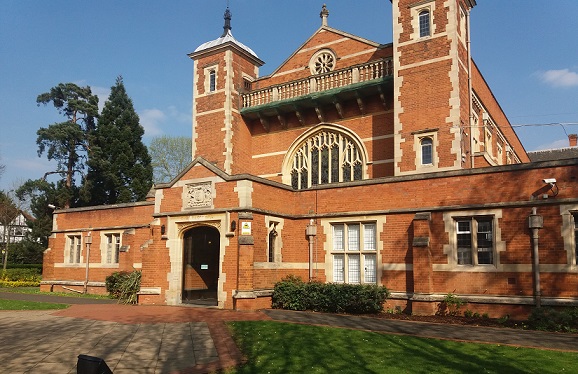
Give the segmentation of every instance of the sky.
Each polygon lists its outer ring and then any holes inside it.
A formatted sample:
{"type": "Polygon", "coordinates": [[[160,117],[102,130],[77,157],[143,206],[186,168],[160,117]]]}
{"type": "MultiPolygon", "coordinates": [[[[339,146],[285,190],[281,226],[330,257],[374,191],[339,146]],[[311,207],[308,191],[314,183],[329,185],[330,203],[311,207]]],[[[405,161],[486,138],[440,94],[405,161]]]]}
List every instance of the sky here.
{"type": "MultiPolygon", "coordinates": [[[[117,77],[121,75],[145,131],[144,141],[147,145],[154,136],[191,136],[192,88],[193,61],[186,55],[203,43],[218,38],[223,30],[223,14],[228,2],[232,15],[232,33],[237,40],[251,48],[266,63],[260,70],[261,77],[270,74],[321,26],[319,14],[324,1],[329,11],[328,26],[380,43],[392,43],[391,4],[389,0],[294,0],[288,1],[266,0],[102,0],[96,1],[50,0],[0,0],[0,163],[6,167],[0,179],[0,190],[9,191],[29,179],[36,179],[55,168],[44,155],[37,157],[37,129],[65,120],[53,106],[37,106],[36,97],[60,83],[72,82],[82,86],[90,86],[99,97],[101,109],[117,77]]],[[[471,13],[472,56],[517,133],[527,151],[568,146],[567,134],[578,133],[578,0],[539,1],[535,0],[479,0],[471,13]]]]}

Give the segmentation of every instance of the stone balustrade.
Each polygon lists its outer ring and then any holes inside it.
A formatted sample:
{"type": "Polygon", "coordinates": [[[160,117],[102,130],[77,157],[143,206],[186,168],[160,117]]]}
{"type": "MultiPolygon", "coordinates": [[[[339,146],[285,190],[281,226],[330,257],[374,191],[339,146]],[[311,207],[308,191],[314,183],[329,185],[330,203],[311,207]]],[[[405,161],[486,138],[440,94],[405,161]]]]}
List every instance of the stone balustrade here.
{"type": "Polygon", "coordinates": [[[243,108],[248,108],[271,103],[281,100],[291,99],[310,94],[348,86],[353,84],[365,82],[393,75],[393,65],[391,59],[382,59],[358,65],[317,75],[302,79],[287,82],[283,84],[271,86],[249,92],[242,95],[243,108]]]}

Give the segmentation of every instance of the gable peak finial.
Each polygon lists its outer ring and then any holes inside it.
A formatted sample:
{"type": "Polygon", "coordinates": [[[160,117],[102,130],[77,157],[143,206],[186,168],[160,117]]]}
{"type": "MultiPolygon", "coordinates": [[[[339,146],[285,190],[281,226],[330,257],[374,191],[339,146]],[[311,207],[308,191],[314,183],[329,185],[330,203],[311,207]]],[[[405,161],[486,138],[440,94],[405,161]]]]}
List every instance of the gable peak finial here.
{"type": "Polygon", "coordinates": [[[223,27],[224,29],[222,36],[223,37],[224,37],[228,34],[231,29],[232,31],[231,22],[232,15],[231,13],[228,4],[224,14],[225,23],[223,27]]]}
{"type": "Polygon", "coordinates": [[[327,26],[328,24],[327,20],[329,15],[329,11],[327,9],[326,4],[323,4],[322,9],[320,13],[320,18],[322,18],[322,26],[327,26]]]}

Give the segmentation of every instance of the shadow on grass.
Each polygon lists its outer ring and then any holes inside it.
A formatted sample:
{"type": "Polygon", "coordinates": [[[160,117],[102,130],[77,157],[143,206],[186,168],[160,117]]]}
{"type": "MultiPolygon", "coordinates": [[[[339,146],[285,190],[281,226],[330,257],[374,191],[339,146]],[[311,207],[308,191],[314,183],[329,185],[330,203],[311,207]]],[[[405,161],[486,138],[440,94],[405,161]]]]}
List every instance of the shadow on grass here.
{"type": "Polygon", "coordinates": [[[578,372],[577,353],[560,352],[486,344],[464,343],[454,341],[420,338],[344,329],[272,322],[235,322],[230,324],[238,345],[247,358],[247,363],[231,373],[280,373],[297,372],[320,373],[429,373],[522,373],[537,372],[544,373],[563,372],[578,372]]]}

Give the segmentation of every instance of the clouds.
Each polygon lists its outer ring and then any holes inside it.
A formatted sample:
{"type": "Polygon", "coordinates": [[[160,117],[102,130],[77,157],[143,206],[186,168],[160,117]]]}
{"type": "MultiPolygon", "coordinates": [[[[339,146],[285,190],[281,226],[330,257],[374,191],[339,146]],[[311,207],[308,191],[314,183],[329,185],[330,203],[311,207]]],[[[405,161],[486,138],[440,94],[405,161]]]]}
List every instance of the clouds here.
{"type": "Polygon", "coordinates": [[[165,134],[166,132],[163,128],[180,124],[191,124],[191,115],[180,111],[174,106],[169,106],[165,111],[155,108],[142,110],[138,112],[140,119],[140,124],[144,127],[146,137],[153,137],[165,134]]]}
{"type": "Polygon", "coordinates": [[[566,68],[567,69],[551,70],[537,72],[536,75],[541,81],[551,86],[556,87],[573,87],[578,86],[578,73],[566,68]]]}

